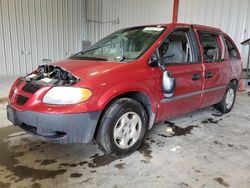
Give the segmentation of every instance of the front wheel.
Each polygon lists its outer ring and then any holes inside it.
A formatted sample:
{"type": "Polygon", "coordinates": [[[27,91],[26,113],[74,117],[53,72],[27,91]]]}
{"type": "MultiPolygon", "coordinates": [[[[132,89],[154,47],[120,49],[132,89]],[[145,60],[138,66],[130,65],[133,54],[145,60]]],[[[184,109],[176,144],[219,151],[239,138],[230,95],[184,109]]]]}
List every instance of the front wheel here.
{"type": "Polygon", "coordinates": [[[122,98],[116,100],[108,106],[103,115],[100,122],[99,127],[97,131],[96,138],[97,143],[105,153],[114,157],[118,158],[126,156],[138,149],[144,140],[144,139],[148,125],[147,120],[147,115],[144,108],[140,103],[135,100],[128,98],[122,98]]]}
{"type": "Polygon", "coordinates": [[[224,97],[223,98],[219,103],[215,105],[215,108],[219,111],[223,113],[227,113],[231,111],[234,105],[236,97],[236,86],[235,84],[231,82],[228,86],[227,90],[224,97]]]}

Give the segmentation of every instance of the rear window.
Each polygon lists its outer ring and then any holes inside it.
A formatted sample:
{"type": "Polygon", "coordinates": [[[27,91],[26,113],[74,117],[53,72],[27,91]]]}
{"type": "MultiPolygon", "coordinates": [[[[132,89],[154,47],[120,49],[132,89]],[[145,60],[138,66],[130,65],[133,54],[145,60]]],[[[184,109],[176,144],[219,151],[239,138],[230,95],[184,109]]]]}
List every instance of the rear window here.
{"type": "Polygon", "coordinates": [[[227,47],[228,52],[229,56],[229,59],[238,59],[239,57],[239,55],[237,51],[235,46],[234,45],[231,41],[231,40],[224,36],[227,47]]]}
{"type": "Polygon", "coordinates": [[[216,34],[199,31],[198,33],[199,37],[203,50],[203,55],[205,62],[215,62],[220,60],[221,59],[221,55],[219,42],[220,40],[219,35],[216,34]]]}

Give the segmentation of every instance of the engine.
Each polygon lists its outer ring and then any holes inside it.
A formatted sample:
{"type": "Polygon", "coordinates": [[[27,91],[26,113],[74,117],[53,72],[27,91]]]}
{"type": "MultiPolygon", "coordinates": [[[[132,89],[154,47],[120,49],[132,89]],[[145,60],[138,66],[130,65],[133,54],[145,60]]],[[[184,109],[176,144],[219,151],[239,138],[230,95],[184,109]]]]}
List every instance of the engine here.
{"type": "Polygon", "coordinates": [[[71,73],[64,69],[63,68],[52,65],[40,65],[37,70],[30,74],[29,74],[26,76],[25,77],[26,82],[30,82],[35,83],[39,85],[48,85],[67,86],[72,85],[80,81],[80,79],[71,73]]]}

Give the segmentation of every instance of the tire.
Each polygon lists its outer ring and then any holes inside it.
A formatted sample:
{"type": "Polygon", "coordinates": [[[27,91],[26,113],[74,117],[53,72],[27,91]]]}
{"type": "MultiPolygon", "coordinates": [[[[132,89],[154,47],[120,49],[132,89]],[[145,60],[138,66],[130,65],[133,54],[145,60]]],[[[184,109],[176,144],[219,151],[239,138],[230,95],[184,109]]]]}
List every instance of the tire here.
{"type": "Polygon", "coordinates": [[[96,136],[96,141],[101,150],[105,153],[113,157],[117,158],[121,158],[126,156],[138,149],[143,142],[145,137],[146,132],[148,128],[148,120],[147,115],[144,108],[140,103],[135,100],[128,98],[120,98],[111,103],[105,110],[101,118],[98,128],[96,136]]]}
{"type": "Polygon", "coordinates": [[[222,113],[227,113],[231,111],[234,105],[236,97],[236,91],[237,85],[232,82],[230,82],[228,86],[225,94],[223,98],[220,102],[215,105],[215,109],[216,109],[222,113]]]}

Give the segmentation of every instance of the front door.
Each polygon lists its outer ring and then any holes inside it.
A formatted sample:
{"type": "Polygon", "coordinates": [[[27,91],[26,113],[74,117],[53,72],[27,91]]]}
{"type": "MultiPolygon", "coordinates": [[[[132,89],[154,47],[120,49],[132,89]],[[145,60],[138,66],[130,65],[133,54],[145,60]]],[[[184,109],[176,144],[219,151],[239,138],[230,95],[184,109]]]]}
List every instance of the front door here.
{"type": "Polygon", "coordinates": [[[160,100],[159,107],[160,115],[159,119],[162,120],[167,119],[186,113],[193,111],[197,109],[200,103],[203,79],[203,69],[198,54],[200,53],[197,51],[198,47],[196,39],[195,39],[193,30],[190,28],[178,28],[169,34],[161,45],[158,49],[159,57],[161,59],[161,63],[165,65],[166,69],[172,73],[172,77],[176,79],[176,87],[174,91],[174,95],[168,98],[164,97],[163,91],[160,92],[160,100]]]}

